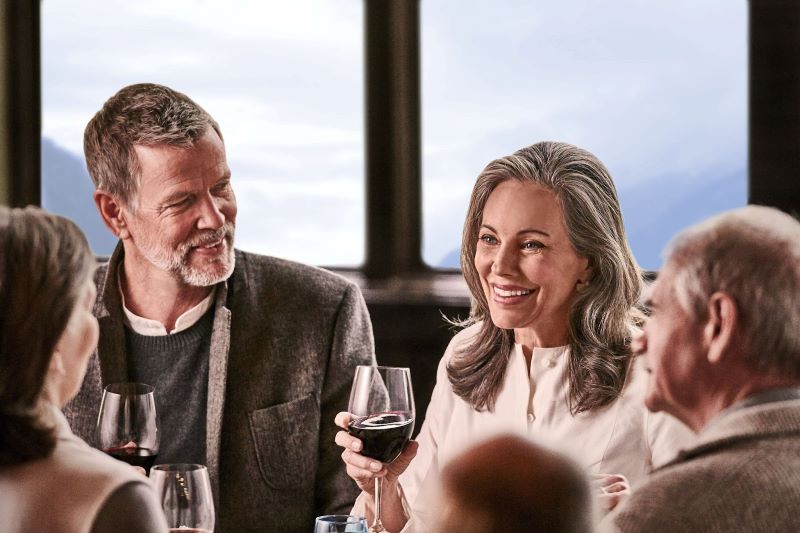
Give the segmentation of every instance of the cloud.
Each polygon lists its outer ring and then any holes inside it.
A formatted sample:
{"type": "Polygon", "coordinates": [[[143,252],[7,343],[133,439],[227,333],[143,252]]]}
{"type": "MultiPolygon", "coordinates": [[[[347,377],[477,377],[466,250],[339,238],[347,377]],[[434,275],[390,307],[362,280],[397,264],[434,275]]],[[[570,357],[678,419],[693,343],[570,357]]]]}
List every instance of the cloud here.
{"type": "MultiPolygon", "coordinates": [[[[655,2],[644,0],[501,1],[441,0],[421,2],[424,257],[435,264],[458,244],[468,195],[476,175],[488,161],[542,139],[564,140],[589,149],[607,164],[622,193],[665,180],[688,190],[707,176],[742,176],[746,163],[746,1],[719,0],[655,2]]],[[[240,223],[243,240],[258,247],[260,232],[262,214],[275,226],[286,215],[285,255],[304,259],[323,249],[334,257],[363,257],[363,2],[339,0],[239,1],[227,4],[208,0],[106,2],[46,2],[42,3],[43,134],[79,157],[85,124],[109,96],[126,84],[144,81],[164,83],[189,94],[217,118],[223,128],[232,168],[247,196],[240,223]],[[298,218],[293,216],[306,197],[312,205],[298,218]]]]}

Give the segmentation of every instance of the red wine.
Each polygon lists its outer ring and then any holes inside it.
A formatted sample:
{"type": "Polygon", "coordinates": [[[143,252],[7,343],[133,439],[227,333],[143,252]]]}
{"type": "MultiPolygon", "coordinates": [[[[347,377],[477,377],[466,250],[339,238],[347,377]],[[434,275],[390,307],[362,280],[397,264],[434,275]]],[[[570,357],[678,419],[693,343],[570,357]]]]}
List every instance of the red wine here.
{"type": "Polygon", "coordinates": [[[149,448],[129,447],[120,447],[103,450],[112,457],[132,465],[144,468],[148,474],[156,459],[158,454],[152,452],[149,448]]]}
{"type": "Polygon", "coordinates": [[[363,449],[360,453],[365,456],[378,460],[384,463],[390,463],[400,455],[404,446],[410,439],[414,426],[414,418],[409,412],[384,412],[354,419],[348,426],[349,433],[361,440],[363,444],[363,449]]]}

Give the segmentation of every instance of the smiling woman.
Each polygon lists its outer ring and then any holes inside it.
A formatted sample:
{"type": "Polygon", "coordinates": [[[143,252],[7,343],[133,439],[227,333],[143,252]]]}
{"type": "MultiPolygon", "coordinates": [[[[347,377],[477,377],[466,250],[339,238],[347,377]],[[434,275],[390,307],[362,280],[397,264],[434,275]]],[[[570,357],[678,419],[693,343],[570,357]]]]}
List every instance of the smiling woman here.
{"type": "Polygon", "coordinates": [[[505,377],[506,361],[514,343],[521,344],[528,360],[532,348],[570,344],[572,361],[569,366],[570,411],[577,413],[602,407],[616,399],[624,384],[630,356],[629,341],[642,316],[637,307],[642,285],[641,272],[628,246],[615,186],[605,166],[589,152],[564,143],[541,142],[490,163],[478,177],[472,193],[463,232],[461,267],[473,298],[472,314],[465,325],[474,324],[480,328],[473,345],[463,348],[462,357],[451,363],[447,369],[455,391],[476,408],[491,408],[505,377]],[[537,275],[522,283],[525,288],[541,289],[522,299],[526,307],[512,311],[489,288],[503,280],[520,280],[533,273],[537,275]],[[485,234],[487,223],[503,229],[502,237],[509,237],[497,262],[486,248],[504,239],[485,234]],[[512,256],[513,245],[533,249],[512,256]],[[530,240],[531,232],[539,235],[539,240],[530,240]],[[508,319],[509,312],[516,314],[514,321],[508,319]]]}
{"type": "Polygon", "coordinates": [[[489,309],[492,322],[499,328],[515,331],[516,340],[526,346],[550,347],[563,345],[568,336],[567,328],[569,311],[578,288],[586,284],[590,276],[587,258],[578,255],[569,241],[560,204],[554,193],[538,184],[507,180],[498,185],[490,195],[485,206],[474,261],[489,309]]]}
{"type": "Polygon", "coordinates": [[[630,342],[643,317],[637,306],[642,284],[642,274],[628,246],[615,186],[605,166],[591,153],[565,143],[541,142],[489,163],[477,179],[472,193],[463,232],[461,264],[472,298],[471,315],[453,339],[439,365],[434,392],[416,446],[408,446],[392,465],[381,465],[355,452],[363,448],[356,438],[341,431],[335,441],[349,450],[342,455],[350,475],[365,491],[356,506],[356,515],[373,508],[369,479],[384,476],[383,522],[390,531],[430,531],[435,513],[430,504],[439,469],[466,448],[482,440],[503,433],[521,434],[570,454],[591,473],[620,475],[635,484],[654,466],[670,458],[689,437],[688,429],[665,417],[649,418],[643,402],[646,377],[639,361],[634,364],[630,342]]]}

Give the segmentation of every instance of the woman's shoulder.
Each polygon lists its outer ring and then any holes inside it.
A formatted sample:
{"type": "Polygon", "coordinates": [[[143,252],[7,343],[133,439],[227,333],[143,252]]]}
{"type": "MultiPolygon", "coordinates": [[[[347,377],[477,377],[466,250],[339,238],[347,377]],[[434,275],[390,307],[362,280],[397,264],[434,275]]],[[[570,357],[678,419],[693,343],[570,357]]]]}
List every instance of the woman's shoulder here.
{"type": "Polygon", "coordinates": [[[480,332],[483,325],[483,321],[478,321],[462,329],[454,335],[450,342],[446,351],[445,356],[451,358],[459,351],[470,345],[475,339],[475,338],[480,332]]]}
{"type": "Polygon", "coordinates": [[[105,490],[112,490],[126,483],[135,482],[147,482],[147,478],[125,463],[112,458],[105,453],[91,447],[75,435],[60,436],[52,458],[53,466],[63,475],[70,476],[90,482],[97,486],[108,485],[105,490]]]}

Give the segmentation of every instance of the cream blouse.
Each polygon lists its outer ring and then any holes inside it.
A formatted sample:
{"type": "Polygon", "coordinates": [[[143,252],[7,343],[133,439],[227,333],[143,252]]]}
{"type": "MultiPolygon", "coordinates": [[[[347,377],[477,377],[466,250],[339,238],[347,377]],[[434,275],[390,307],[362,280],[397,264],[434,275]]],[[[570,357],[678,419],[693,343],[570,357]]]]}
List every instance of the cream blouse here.
{"type": "MultiPolygon", "coordinates": [[[[446,371],[447,364],[458,350],[469,342],[480,327],[476,324],[458,333],[452,340],[439,364],[436,383],[423,426],[417,438],[419,445],[418,453],[399,480],[411,518],[402,532],[429,531],[435,519],[439,469],[464,450],[487,438],[509,433],[523,436],[566,455],[585,467],[588,473],[623,474],[636,487],[654,465],[662,464],[673,457],[682,446],[694,438],[687,427],[668,415],[649,413],[643,403],[647,382],[641,359],[635,360],[621,396],[612,404],[599,410],[572,415],[568,406],[568,347],[534,348],[529,373],[521,345],[517,345],[510,357],[504,382],[493,411],[477,411],[453,392],[446,371]]],[[[363,509],[360,500],[356,507],[363,509]]]]}

